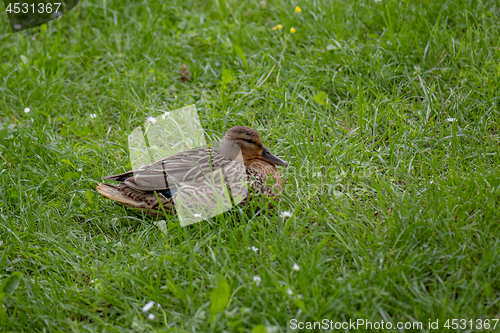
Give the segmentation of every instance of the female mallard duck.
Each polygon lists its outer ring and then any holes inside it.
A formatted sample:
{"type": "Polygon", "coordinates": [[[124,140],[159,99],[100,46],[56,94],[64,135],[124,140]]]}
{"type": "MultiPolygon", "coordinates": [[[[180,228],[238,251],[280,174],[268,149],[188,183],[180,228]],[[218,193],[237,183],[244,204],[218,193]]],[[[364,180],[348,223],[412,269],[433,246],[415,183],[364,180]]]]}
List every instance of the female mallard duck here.
{"type": "Polygon", "coordinates": [[[211,214],[192,214],[196,217],[209,217],[222,212],[220,203],[222,197],[222,206],[245,203],[248,195],[262,193],[268,197],[277,198],[282,188],[282,179],[275,165],[287,166],[287,162],[275,156],[264,145],[257,131],[249,127],[241,126],[234,126],[226,132],[220,143],[220,148],[196,148],[172,155],[148,165],[121,174],[103,177],[103,179],[121,182],[117,185],[101,184],[96,188],[102,195],[118,202],[129,208],[145,212],[156,217],[164,212],[172,212],[181,205],[185,205],[194,212],[198,212],[201,206],[210,207],[211,214]]]}

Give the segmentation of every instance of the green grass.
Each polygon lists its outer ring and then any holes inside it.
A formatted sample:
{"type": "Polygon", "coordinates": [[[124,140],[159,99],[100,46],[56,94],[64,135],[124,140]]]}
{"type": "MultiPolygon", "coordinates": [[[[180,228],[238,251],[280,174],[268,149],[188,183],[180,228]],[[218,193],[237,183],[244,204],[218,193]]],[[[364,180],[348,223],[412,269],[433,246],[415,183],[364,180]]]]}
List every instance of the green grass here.
{"type": "Polygon", "coordinates": [[[500,208],[499,131],[500,123],[500,6],[497,1],[344,1],[241,1],[83,1],[60,21],[12,35],[5,13],[0,16],[0,280],[6,281],[15,271],[23,274],[17,290],[3,296],[0,330],[23,332],[162,332],[249,332],[258,325],[267,326],[267,332],[291,332],[289,321],[352,320],[423,322],[425,332],[429,321],[439,320],[441,332],[446,319],[491,319],[500,317],[500,208]],[[217,140],[232,125],[254,126],[274,153],[290,162],[288,168],[281,168],[285,182],[283,197],[278,207],[255,217],[251,209],[236,209],[205,222],[181,229],[172,217],[164,234],[151,220],[133,214],[113,202],[95,195],[95,186],[104,175],[125,171],[129,166],[126,136],[149,116],[195,103],[209,139],[217,140]],[[152,299],[162,305],[153,309],[156,319],[150,321],[140,308],[152,299]],[[192,81],[180,82],[179,73],[182,63],[192,72],[192,81]],[[226,85],[222,81],[223,69],[230,69],[235,79],[226,85]],[[321,92],[327,93],[327,103],[320,104],[313,98],[321,92]],[[278,213],[293,210],[293,217],[284,221],[278,213]],[[257,274],[263,280],[259,286],[252,280],[257,274]],[[229,304],[223,301],[229,287],[229,304]],[[271,28],[282,23],[283,30],[271,28]],[[295,262],[301,270],[291,270],[295,262]]]}

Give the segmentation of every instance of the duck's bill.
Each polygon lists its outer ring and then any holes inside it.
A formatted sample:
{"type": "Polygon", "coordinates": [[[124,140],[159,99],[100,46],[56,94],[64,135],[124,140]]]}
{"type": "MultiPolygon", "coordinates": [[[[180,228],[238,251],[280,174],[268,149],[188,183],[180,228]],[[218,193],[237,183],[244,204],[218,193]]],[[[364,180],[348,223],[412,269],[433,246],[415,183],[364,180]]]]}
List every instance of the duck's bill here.
{"type": "Polygon", "coordinates": [[[266,161],[275,165],[287,166],[288,163],[282,159],[272,154],[268,148],[264,148],[264,150],[262,154],[262,159],[266,161]]]}

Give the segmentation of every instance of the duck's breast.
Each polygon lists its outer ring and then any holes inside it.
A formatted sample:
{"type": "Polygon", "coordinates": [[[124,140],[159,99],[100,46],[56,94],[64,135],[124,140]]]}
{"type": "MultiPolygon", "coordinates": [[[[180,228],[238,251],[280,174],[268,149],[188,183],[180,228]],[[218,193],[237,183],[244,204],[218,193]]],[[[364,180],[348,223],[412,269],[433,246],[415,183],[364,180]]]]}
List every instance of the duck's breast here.
{"type": "Polygon", "coordinates": [[[261,191],[268,196],[278,196],[282,190],[282,179],[280,174],[277,168],[272,164],[260,159],[251,160],[247,167],[261,185],[262,186],[261,191]]]}

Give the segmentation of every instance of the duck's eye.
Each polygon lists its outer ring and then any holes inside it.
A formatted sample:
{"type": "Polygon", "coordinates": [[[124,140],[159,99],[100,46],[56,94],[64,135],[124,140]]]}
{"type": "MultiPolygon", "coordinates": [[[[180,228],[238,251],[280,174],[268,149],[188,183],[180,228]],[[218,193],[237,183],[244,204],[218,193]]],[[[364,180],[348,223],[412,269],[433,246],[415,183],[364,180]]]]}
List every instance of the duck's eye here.
{"type": "Polygon", "coordinates": [[[242,140],[252,144],[256,144],[255,143],[253,140],[249,139],[242,139],[242,140]]]}

